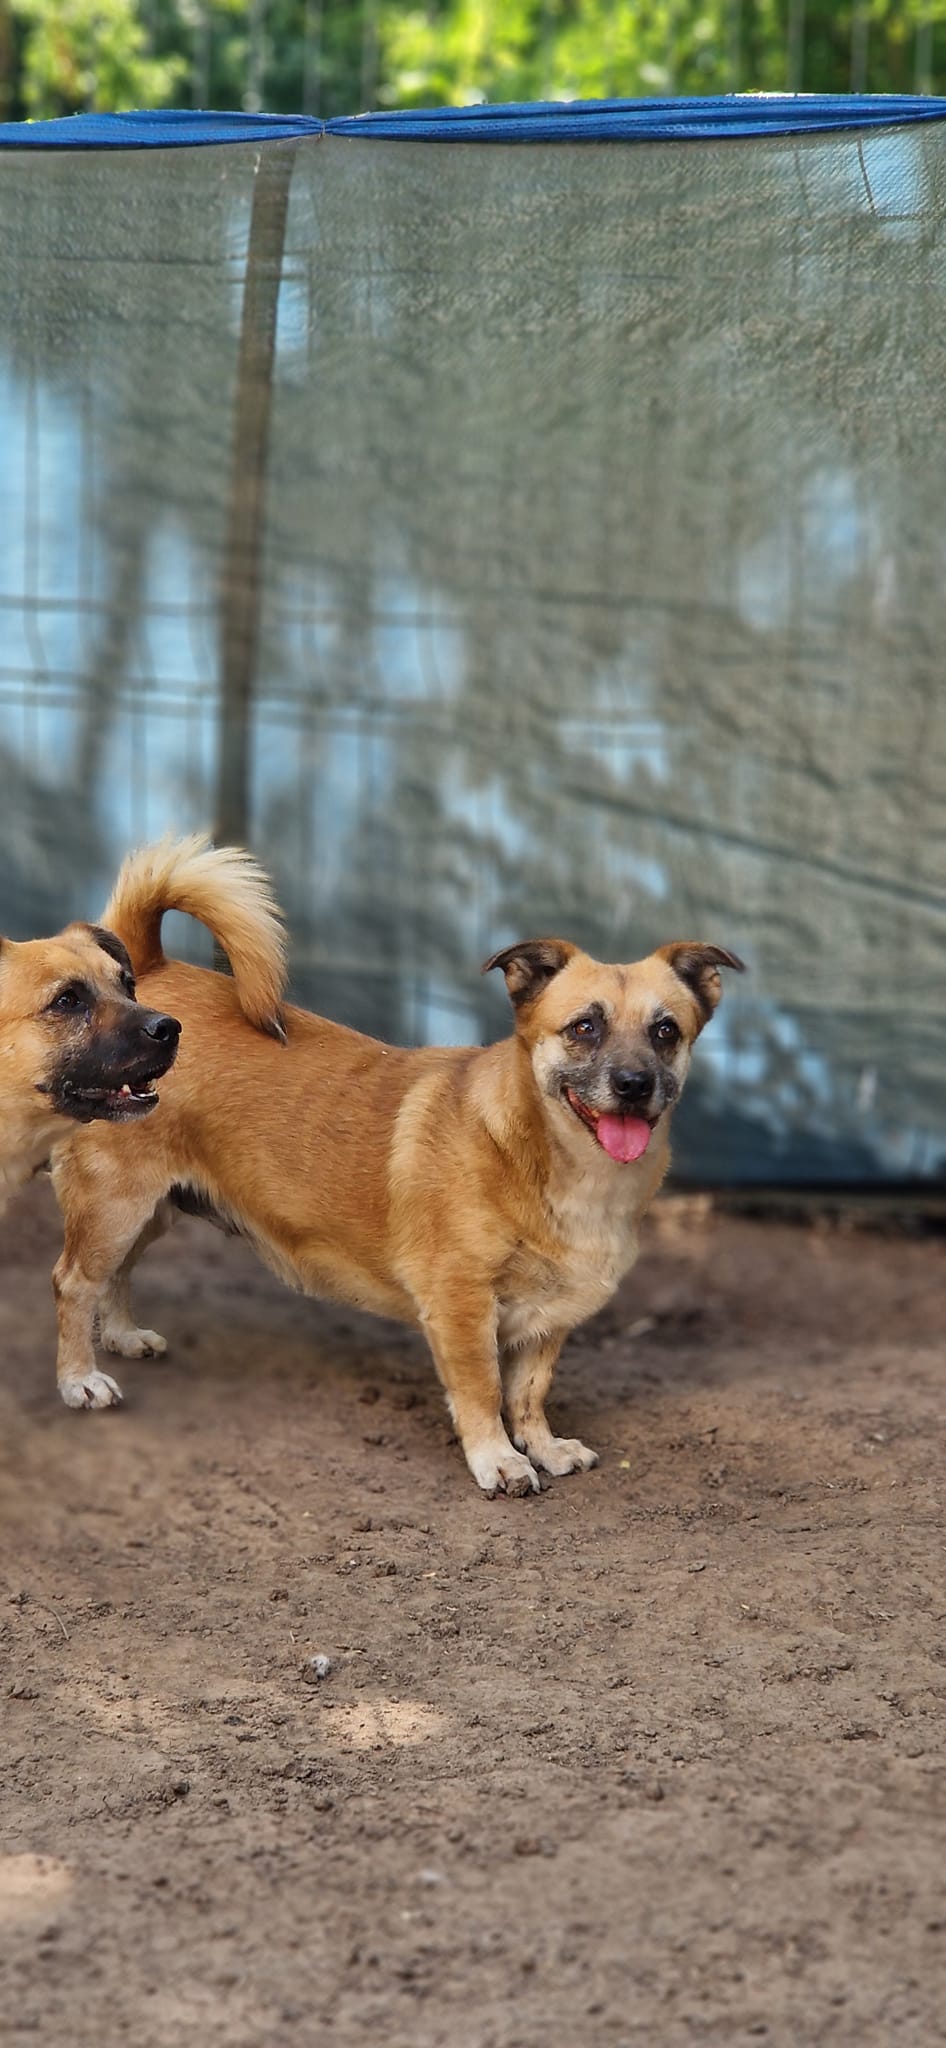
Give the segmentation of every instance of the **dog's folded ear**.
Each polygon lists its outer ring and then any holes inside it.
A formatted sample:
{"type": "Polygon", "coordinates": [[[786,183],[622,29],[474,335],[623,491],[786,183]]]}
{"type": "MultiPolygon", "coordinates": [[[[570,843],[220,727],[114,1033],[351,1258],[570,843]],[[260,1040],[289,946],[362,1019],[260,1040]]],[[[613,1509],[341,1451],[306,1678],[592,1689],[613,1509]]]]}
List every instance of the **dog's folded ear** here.
{"type": "Polygon", "coordinates": [[[678,940],[658,949],[657,957],[664,959],[693,995],[699,1007],[703,1025],[711,1017],[721,998],[722,986],[719,970],[721,966],[740,972],[745,972],[744,963],[731,951],[708,943],[678,940]]]}
{"type": "Polygon", "coordinates": [[[87,928],[90,936],[101,949],[122,967],[127,974],[134,979],[134,970],[129,952],[122,940],[112,931],[104,927],[90,924],[87,928]]]}
{"type": "Polygon", "coordinates": [[[568,941],[552,938],[543,938],[519,942],[496,953],[484,963],[481,972],[485,974],[498,967],[503,971],[509,996],[515,1008],[533,1000],[579,949],[568,941]]]}

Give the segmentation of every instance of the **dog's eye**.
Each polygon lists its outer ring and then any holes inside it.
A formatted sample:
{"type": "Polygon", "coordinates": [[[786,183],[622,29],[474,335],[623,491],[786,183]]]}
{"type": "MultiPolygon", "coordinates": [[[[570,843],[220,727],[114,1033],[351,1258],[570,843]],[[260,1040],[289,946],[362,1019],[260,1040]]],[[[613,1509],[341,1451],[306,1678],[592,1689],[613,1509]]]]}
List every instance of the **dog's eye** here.
{"type": "Polygon", "coordinates": [[[59,1014],[74,1013],[88,1008],[88,993],[82,984],[68,985],[60,990],[47,1007],[50,1012],[59,1014]]]}
{"type": "Polygon", "coordinates": [[[666,1048],[676,1045],[681,1035],[680,1029],[675,1020],[669,1017],[665,1017],[658,1020],[653,1026],[651,1035],[654,1043],[666,1048]]]}
{"type": "Polygon", "coordinates": [[[120,977],[120,985],[124,993],[132,1000],[136,1000],[136,984],[133,976],[127,972],[123,972],[120,977]]]}
{"type": "Polygon", "coordinates": [[[592,1014],[577,1018],[565,1027],[566,1035],[575,1042],[588,1044],[597,1041],[600,1035],[601,1028],[600,1019],[592,1014]]]}

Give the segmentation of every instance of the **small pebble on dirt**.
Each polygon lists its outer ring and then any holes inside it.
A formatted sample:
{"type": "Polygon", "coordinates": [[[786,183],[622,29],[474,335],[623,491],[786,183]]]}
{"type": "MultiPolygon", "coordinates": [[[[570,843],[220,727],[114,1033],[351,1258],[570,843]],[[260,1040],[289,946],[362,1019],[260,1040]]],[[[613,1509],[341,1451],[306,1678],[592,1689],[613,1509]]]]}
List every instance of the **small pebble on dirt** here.
{"type": "Polygon", "coordinates": [[[535,1856],[554,1857],[558,1854],[557,1845],[550,1837],[517,1837],[513,1844],[514,1853],[519,1856],[535,1856]]]}
{"type": "Polygon", "coordinates": [[[318,1653],[306,1659],[302,1666],[301,1674],[305,1682],[312,1684],[318,1684],[328,1678],[333,1669],[332,1659],[323,1653],[318,1653]]]}
{"type": "Polygon", "coordinates": [[[626,1334],[629,1339],[635,1340],[648,1335],[657,1327],[657,1319],[649,1314],[636,1319],[627,1328],[626,1334]]]}

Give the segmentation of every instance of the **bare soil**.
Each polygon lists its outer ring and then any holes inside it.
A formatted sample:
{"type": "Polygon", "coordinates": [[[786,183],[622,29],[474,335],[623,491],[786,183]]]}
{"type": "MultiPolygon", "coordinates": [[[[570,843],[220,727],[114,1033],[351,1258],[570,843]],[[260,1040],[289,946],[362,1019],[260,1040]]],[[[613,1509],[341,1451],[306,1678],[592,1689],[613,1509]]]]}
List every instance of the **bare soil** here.
{"type": "Polygon", "coordinates": [[[721,1217],[705,1202],[667,1201],[654,1216],[639,1270],[614,1304],[569,1343],[557,1382],[558,1426],[596,1445],[602,1465],[526,1501],[485,1500],[467,1476],[422,1345],[400,1330],[291,1296],[240,1246],[188,1221],[144,1260],[138,1306],[172,1342],[167,1362],[119,1365],[127,1403],[119,1413],[74,1415],[55,1398],[49,1271],[59,1244],[51,1191],[37,1184],[5,1220],[0,1247],[1,2008],[13,2041],[100,2048],[331,2042],[341,2048],[537,2048],[540,2044],[832,2044],[832,2048],[922,2048],[946,2040],[946,1587],[943,1484],[943,1240],[721,1217]]]}

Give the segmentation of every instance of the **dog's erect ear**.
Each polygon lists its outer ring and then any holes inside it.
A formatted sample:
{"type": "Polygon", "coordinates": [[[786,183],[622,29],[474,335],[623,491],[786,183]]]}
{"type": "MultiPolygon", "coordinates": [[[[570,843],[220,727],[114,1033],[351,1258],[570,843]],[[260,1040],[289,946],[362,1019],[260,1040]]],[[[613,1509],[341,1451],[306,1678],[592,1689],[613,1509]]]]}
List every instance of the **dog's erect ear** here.
{"type": "Polygon", "coordinates": [[[745,971],[744,964],[735,954],[723,948],[702,942],[682,941],[671,943],[658,949],[658,957],[664,959],[697,1000],[701,1015],[701,1028],[714,1013],[722,994],[722,986],[719,969],[722,965],[741,973],[745,971]]]}
{"type": "Polygon", "coordinates": [[[106,928],[90,924],[87,928],[90,936],[101,949],[120,965],[123,971],[134,987],[135,979],[134,970],[130,955],[122,940],[115,934],[106,928]]]}
{"type": "Polygon", "coordinates": [[[485,974],[498,967],[502,969],[511,1001],[516,1008],[533,1000],[579,949],[569,942],[553,938],[544,938],[520,942],[498,952],[486,961],[480,971],[485,974]]]}

